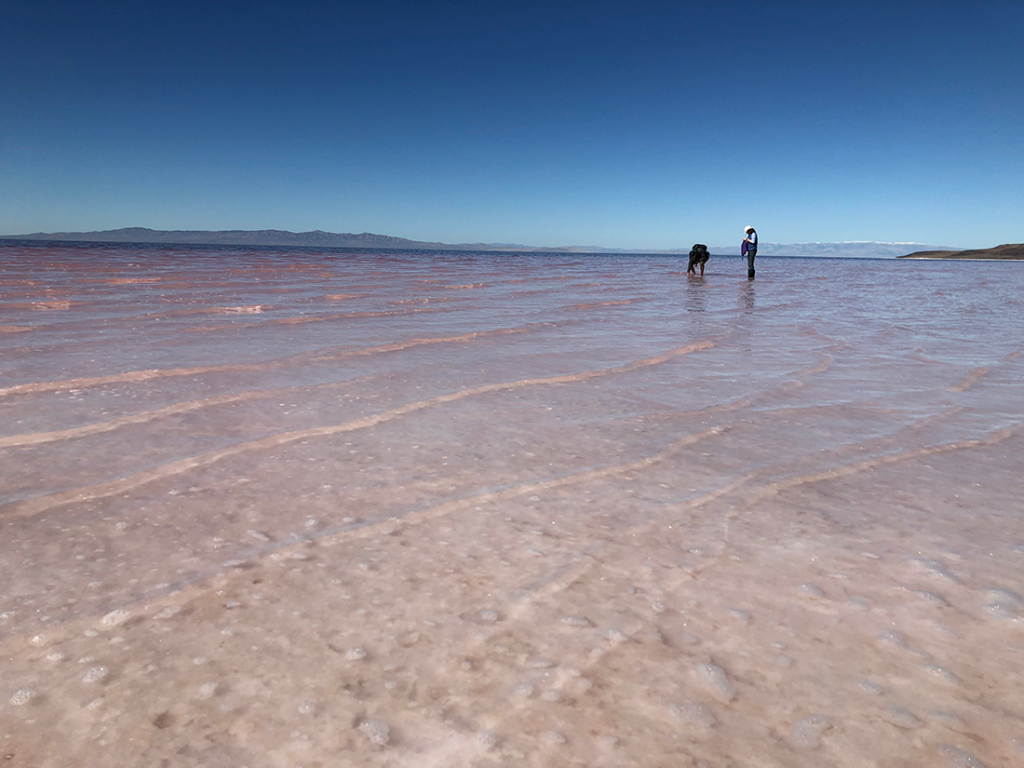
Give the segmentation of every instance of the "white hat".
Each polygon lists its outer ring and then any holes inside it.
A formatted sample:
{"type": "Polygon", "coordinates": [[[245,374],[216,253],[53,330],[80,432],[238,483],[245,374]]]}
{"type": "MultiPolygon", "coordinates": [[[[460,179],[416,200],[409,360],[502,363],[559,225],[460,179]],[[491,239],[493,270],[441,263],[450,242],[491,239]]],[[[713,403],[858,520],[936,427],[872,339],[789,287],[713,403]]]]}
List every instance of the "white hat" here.
{"type": "Polygon", "coordinates": [[[744,232],[754,230],[754,227],[749,225],[744,228],[744,232]]]}

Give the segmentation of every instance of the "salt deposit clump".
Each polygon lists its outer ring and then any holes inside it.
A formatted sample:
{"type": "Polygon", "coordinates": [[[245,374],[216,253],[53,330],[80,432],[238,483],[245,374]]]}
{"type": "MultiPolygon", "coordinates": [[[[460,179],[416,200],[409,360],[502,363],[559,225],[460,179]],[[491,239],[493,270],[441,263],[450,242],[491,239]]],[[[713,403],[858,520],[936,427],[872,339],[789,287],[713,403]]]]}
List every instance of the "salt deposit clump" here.
{"type": "Polygon", "coordinates": [[[724,670],[717,665],[706,663],[699,665],[696,669],[697,675],[708,691],[722,702],[730,702],[736,695],[735,689],[728,679],[724,670]]]}
{"type": "Polygon", "coordinates": [[[15,706],[22,706],[28,703],[34,695],[34,691],[30,689],[20,689],[13,694],[10,699],[10,703],[15,706]]]}
{"type": "Polygon", "coordinates": [[[591,626],[591,622],[587,618],[578,616],[567,615],[560,618],[561,623],[571,626],[582,627],[591,626]]]}
{"type": "Polygon", "coordinates": [[[698,728],[705,729],[713,727],[717,721],[713,714],[708,707],[699,702],[691,702],[684,705],[672,704],[669,708],[670,712],[674,718],[680,722],[690,726],[694,726],[698,728]]]}
{"type": "Polygon", "coordinates": [[[985,768],[984,764],[971,754],[947,744],[940,744],[937,751],[945,758],[946,768],[985,768]]]}
{"type": "Polygon", "coordinates": [[[173,617],[182,610],[181,605],[169,605],[153,616],[154,619],[162,620],[173,617]]]}
{"type": "Polygon", "coordinates": [[[750,624],[750,615],[748,611],[736,608],[729,608],[727,612],[730,617],[744,624],[750,624]]]}
{"type": "Polygon", "coordinates": [[[83,682],[88,683],[97,682],[104,679],[108,673],[108,668],[102,666],[90,668],[82,679],[83,682]]]}
{"type": "Polygon", "coordinates": [[[887,709],[883,715],[883,719],[891,724],[903,729],[915,729],[921,727],[922,723],[919,719],[907,710],[898,706],[892,706],[887,709]]]}
{"type": "Polygon", "coordinates": [[[478,746],[485,750],[489,750],[495,747],[497,743],[497,739],[495,733],[490,730],[482,730],[476,734],[476,742],[478,746]]]}
{"type": "Polygon", "coordinates": [[[879,685],[867,680],[862,680],[858,683],[862,690],[872,695],[879,695],[882,693],[882,689],[879,685]]]}
{"type": "Polygon", "coordinates": [[[965,722],[958,716],[952,713],[943,711],[934,711],[929,716],[930,720],[943,726],[955,731],[961,731],[965,730],[966,726],[965,722]]]}
{"type": "Polygon", "coordinates": [[[1015,592],[1011,590],[1003,588],[987,588],[985,592],[987,599],[993,602],[1000,603],[1006,605],[1019,605],[1022,601],[1021,597],[1015,592]]]}
{"type": "Polygon", "coordinates": [[[1019,618],[1010,607],[1002,603],[993,603],[982,606],[983,610],[992,618],[1002,621],[1016,622],[1020,620],[1019,618]]]}
{"type": "Polygon", "coordinates": [[[804,595],[809,598],[816,599],[824,597],[824,590],[816,584],[808,583],[803,583],[798,586],[798,590],[804,595]]]}
{"type": "Polygon", "coordinates": [[[897,630],[884,630],[879,633],[878,640],[880,644],[900,649],[907,650],[907,648],[903,633],[897,630]]]}
{"type": "Polygon", "coordinates": [[[390,740],[390,727],[385,723],[378,720],[369,719],[363,721],[358,727],[359,731],[374,745],[383,746],[387,745],[390,740]]]}
{"type": "Polygon", "coordinates": [[[813,715],[798,720],[792,727],[789,740],[793,748],[805,750],[813,749],[819,746],[821,733],[832,726],[831,719],[823,715],[813,715]]]}
{"type": "Polygon", "coordinates": [[[345,656],[346,660],[351,661],[358,661],[366,659],[368,654],[362,647],[355,647],[346,651],[345,656]]]}
{"type": "Polygon", "coordinates": [[[959,680],[953,673],[946,669],[937,665],[931,664],[921,665],[921,669],[937,680],[949,685],[959,685],[959,680]]]}
{"type": "Polygon", "coordinates": [[[490,609],[484,609],[479,612],[479,617],[482,621],[491,622],[495,622],[499,620],[499,615],[496,610],[490,609]]]}
{"type": "Polygon", "coordinates": [[[130,617],[130,613],[123,609],[116,609],[103,616],[100,621],[101,626],[109,628],[122,624],[130,617]]]}
{"type": "Polygon", "coordinates": [[[215,695],[217,691],[218,685],[216,682],[208,682],[199,686],[197,693],[197,697],[201,699],[208,699],[215,695]]]}

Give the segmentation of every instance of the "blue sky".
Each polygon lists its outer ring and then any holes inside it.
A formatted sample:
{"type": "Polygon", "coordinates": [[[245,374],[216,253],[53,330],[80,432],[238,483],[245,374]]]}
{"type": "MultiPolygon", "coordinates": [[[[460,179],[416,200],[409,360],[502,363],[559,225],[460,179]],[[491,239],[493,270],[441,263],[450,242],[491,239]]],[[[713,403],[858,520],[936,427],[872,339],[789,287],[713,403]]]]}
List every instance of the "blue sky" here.
{"type": "Polygon", "coordinates": [[[0,234],[145,226],[160,229],[282,229],[380,233],[422,240],[652,248],[739,242],[743,225],[753,223],[765,242],[872,240],[982,247],[1024,240],[1024,6],[1019,0],[833,3],[829,2],[392,2],[102,2],[0,0],[4,42],[0,49],[0,234]]]}

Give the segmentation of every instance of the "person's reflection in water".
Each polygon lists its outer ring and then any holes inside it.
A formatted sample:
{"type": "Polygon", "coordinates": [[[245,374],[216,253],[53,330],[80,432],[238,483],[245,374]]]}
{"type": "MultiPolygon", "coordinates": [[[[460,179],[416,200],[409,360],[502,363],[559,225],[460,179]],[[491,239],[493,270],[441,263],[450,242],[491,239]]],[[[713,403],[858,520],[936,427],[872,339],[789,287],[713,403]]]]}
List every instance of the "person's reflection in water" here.
{"type": "Polygon", "coordinates": [[[686,308],[688,312],[706,312],[705,295],[706,286],[702,276],[695,276],[687,281],[686,286],[686,290],[687,304],[686,308]]]}
{"type": "Polygon", "coordinates": [[[743,307],[745,313],[750,313],[754,311],[755,307],[755,284],[752,278],[748,278],[748,280],[740,285],[740,296],[743,307]]]}

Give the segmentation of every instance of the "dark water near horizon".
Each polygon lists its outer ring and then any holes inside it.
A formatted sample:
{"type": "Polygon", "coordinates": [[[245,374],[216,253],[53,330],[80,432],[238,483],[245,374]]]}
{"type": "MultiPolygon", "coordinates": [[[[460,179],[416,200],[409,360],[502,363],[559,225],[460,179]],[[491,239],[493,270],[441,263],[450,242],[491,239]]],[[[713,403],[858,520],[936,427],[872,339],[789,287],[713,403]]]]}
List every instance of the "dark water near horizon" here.
{"type": "Polygon", "coordinates": [[[741,258],[713,256],[703,277],[686,276],[686,256],[473,253],[0,243],[0,686],[0,747],[15,765],[416,765],[934,766],[1012,766],[1024,758],[1024,500],[1024,266],[1019,263],[759,257],[753,282],[741,258]]]}

